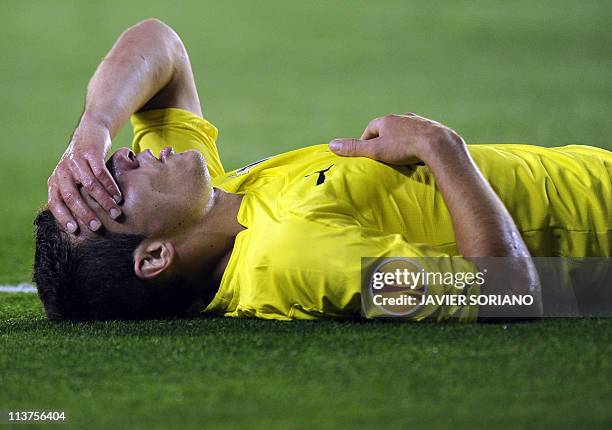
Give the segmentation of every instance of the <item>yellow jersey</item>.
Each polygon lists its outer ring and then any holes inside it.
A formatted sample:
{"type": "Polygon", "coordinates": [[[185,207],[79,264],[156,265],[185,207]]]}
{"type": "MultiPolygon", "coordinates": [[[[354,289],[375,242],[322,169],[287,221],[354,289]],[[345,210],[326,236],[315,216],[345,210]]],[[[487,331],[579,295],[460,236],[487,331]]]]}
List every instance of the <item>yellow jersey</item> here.
{"type": "MultiPolygon", "coordinates": [[[[196,149],[204,155],[215,187],[244,196],[237,217],[245,229],[238,234],[218,291],[204,312],[230,316],[286,320],[297,319],[353,318],[361,315],[361,257],[427,257],[458,256],[450,215],[433,177],[426,165],[392,166],[363,157],[349,158],[336,156],[324,145],[316,145],[273,156],[229,172],[224,171],[216,146],[217,129],[206,120],[181,109],[161,109],[134,114],[131,119],[134,130],[133,148],[136,152],[149,148],[156,154],[166,145],[173,145],[176,151],[196,149]]],[[[612,254],[612,153],[602,149],[576,145],[554,148],[515,144],[468,145],[469,151],[484,176],[507,207],[533,256],[608,257],[612,254]]],[[[424,306],[412,319],[460,317],[463,321],[477,318],[475,306],[424,306]]],[[[448,266],[440,270],[473,269],[468,260],[446,259],[448,266]]]]}

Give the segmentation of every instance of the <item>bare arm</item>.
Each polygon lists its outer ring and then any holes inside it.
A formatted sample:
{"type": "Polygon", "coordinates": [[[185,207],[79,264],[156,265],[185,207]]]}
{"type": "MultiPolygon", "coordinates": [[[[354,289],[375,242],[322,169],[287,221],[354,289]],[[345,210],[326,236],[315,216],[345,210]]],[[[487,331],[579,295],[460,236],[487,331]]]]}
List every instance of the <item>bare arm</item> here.
{"type": "Polygon", "coordinates": [[[185,109],[201,116],[202,114],[186,50],[179,36],[167,25],[156,19],[151,19],[140,22],[123,33],[98,67],[88,86],[84,117],[93,119],[107,127],[112,138],[129,119],[130,115],[142,108],[146,110],[158,107],[175,107],[185,109]]]}
{"type": "Polygon", "coordinates": [[[409,113],[404,115],[392,115],[373,120],[368,126],[360,139],[341,139],[330,142],[330,148],[339,155],[350,156],[365,156],[392,164],[407,164],[420,159],[430,168],[450,213],[459,251],[465,258],[472,259],[482,268],[485,264],[494,278],[485,286],[487,294],[531,294],[534,298],[534,306],[528,309],[504,309],[496,307],[481,307],[481,317],[506,318],[540,316],[542,309],[538,278],[529,253],[512,218],[499,198],[482,175],[473,161],[462,138],[452,130],[436,122],[409,113]],[[508,275],[502,284],[501,278],[495,278],[496,272],[499,276],[508,275]],[[507,257],[502,260],[490,257],[507,257]]]}
{"type": "Polygon", "coordinates": [[[179,36],[167,25],[156,19],[148,19],[129,28],[120,37],[98,67],[88,85],[84,112],[65,152],[48,181],[49,208],[62,226],[72,234],[78,231],[77,217],[94,231],[101,227],[100,221],[77,190],[79,183],[114,218],[120,217],[121,192],[105,166],[104,159],[111,146],[111,140],[129,119],[130,115],[140,110],[170,107],[181,108],[202,116],[201,108],[187,52],[179,36]]]}

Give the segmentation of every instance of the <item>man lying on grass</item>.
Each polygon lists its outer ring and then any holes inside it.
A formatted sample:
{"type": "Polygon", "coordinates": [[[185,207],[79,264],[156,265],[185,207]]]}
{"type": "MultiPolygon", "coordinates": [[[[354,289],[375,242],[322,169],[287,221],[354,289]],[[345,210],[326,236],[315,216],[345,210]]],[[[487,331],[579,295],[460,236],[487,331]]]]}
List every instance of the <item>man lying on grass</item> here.
{"type": "MultiPolygon", "coordinates": [[[[611,182],[612,153],[583,145],[549,149],[525,145],[467,145],[457,133],[437,122],[409,113],[373,119],[359,139],[342,139],[281,154],[226,173],[215,146],[217,129],[203,117],[187,53],[177,33],[158,20],[145,20],[125,31],[99,66],[89,84],[84,111],[67,149],[48,182],[49,206],[36,217],[36,251],[33,276],[49,319],[133,319],[178,316],[194,310],[221,315],[285,320],[359,317],[361,313],[361,257],[448,257],[446,271],[469,266],[480,257],[513,257],[505,285],[484,285],[481,292],[529,294],[535,299],[524,316],[540,316],[542,308],[537,274],[530,256],[610,256],[612,215],[611,182]],[[120,148],[104,163],[112,139],[130,118],[134,129],[133,148],[120,148]]],[[[413,320],[509,316],[495,307],[428,305],[412,315],[413,320]]]]}

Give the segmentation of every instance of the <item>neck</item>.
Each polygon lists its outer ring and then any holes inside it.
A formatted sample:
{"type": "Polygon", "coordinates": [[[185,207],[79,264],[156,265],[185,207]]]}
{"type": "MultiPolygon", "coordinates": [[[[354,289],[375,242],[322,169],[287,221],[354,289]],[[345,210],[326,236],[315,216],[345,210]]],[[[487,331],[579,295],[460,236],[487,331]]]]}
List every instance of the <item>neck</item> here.
{"type": "Polygon", "coordinates": [[[237,222],[237,215],[242,199],[241,195],[228,193],[220,189],[214,188],[211,203],[207,207],[201,220],[183,233],[177,243],[176,247],[179,258],[179,271],[186,281],[198,288],[203,301],[210,301],[218,289],[222,277],[232,252],[235,238],[238,233],[245,228],[237,222]]]}

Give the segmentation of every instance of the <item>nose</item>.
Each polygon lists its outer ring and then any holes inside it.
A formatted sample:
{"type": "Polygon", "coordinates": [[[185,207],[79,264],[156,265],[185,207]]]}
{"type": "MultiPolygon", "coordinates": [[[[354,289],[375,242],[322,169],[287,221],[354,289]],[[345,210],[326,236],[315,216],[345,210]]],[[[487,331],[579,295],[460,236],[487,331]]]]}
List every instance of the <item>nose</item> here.
{"type": "Polygon", "coordinates": [[[133,151],[128,148],[122,148],[117,150],[113,156],[112,161],[115,173],[119,175],[123,172],[135,169],[139,167],[139,162],[136,156],[133,151]]]}

